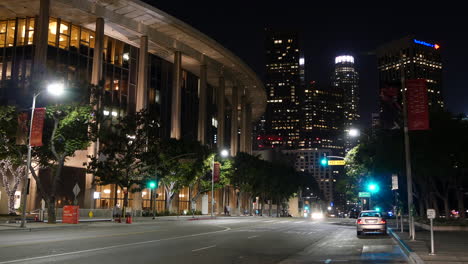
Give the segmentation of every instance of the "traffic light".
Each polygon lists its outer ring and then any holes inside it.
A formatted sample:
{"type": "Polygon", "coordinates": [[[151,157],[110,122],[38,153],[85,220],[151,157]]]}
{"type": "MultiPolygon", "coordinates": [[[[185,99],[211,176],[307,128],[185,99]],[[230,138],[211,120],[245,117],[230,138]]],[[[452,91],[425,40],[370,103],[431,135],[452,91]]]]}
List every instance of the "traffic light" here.
{"type": "Polygon", "coordinates": [[[325,157],[320,160],[320,164],[323,166],[328,166],[328,159],[325,157]]]}
{"type": "Polygon", "coordinates": [[[305,210],[309,210],[309,206],[307,204],[304,208],[305,210]]]}
{"type": "Polygon", "coordinates": [[[151,189],[155,189],[158,188],[158,181],[156,180],[151,180],[147,182],[147,188],[151,189]]]}
{"type": "Polygon", "coordinates": [[[381,209],[378,207],[377,207],[374,209],[378,212],[380,212],[381,209]]]}
{"type": "Polygon", "coordinates": [[[374,183],[369,183],[367,187],[367,190],[372,193],[376,193],[379,192],[379,188],[380,189],[378,184],[374,183]]]}

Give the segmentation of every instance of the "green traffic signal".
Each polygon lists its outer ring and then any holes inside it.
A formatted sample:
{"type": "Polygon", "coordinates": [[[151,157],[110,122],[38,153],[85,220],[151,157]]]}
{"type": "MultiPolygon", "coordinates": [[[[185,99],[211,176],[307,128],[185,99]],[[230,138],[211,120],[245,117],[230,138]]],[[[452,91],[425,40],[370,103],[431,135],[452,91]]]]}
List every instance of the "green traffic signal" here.
{"type": "Polygon", "coordinates": [[[328,166],[328,159],[326,158],[322,158],[320,162],[322,166],[328,166]]]}
{"type": "Polygon", "coordinates": [[[304,208],[305,210],[309,210],[309,206],[305,206],[304,208]]]}
{"type": "Polygon", "coordinates": [[[147,183],[147,188],[152,189],[154,189],[158,187],[158,182],[154,180],[152,180],[147,183]]]}
{"type": "Polygon", "coordinates": [[[367,188],[369,192],[375,193],[379,192],[379,188],[378,184],[374,183],[370,183],[367,188]]]}
{"type": "Polygon", "coordinates": [[[378,212],[380,212],[381,209],[378,207],[377,207],[374,209],[378,212]]]}

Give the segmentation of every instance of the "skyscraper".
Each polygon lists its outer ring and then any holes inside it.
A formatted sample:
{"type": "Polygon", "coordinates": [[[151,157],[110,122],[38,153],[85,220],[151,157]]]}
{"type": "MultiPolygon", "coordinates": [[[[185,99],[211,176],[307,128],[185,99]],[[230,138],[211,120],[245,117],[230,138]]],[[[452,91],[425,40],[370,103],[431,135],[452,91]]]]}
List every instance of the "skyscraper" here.
{"type": "Polygon", "coordinates": [[[320,88],[315,81],[312,81],[304,91],[304,97],[302,107],[303,116],[302,123],[300,148],[308,148],[331,149],[334,155],[344,156],[343,135],[344,122],[343,103],[343,94],[342,90],[332,87],[320,88]]]}
{"type": "Polygon", "coordinates": [[[442,94],[442,67],[441,50],[439,45],[426,42],[412,36],[408,36],[401,39],[387,43],[379,47],[376,51],[379,75],[380,88],[389,83],[400,83],[401,73],[400,65],[404,65],[404,75],[405,79],[426,79],[427,83],[429,107],[431,110],[444,109],[444,104],[442,94]]]}
{"type": "Polygon", "coordinates": [[[300,130],[300,99],[303,91],[304,73],[304,60],[301,55],[300,45],[298,33],[294,32],[267,30],[265,43],[266,51],[266,68],[265,85],[268,101],[267,106],[265,130],[267,135],[276,136],[282,138],[280,143],[289,147],[293,147],[298,145],[300,130]]]}
{"type": "Polygon", "coordinates": [[[353,147],[356,141],[347,135],[348,130],[356,125],[360,117],[358,112],[359,98],[359,78],[358,73],[355,68],[354,57],[349,55],[335,57],[335,69],[332,78],[332,86],[336,89],[343,91],[344,130],[345,140],[345,151],[347,151],[353,147]]]}

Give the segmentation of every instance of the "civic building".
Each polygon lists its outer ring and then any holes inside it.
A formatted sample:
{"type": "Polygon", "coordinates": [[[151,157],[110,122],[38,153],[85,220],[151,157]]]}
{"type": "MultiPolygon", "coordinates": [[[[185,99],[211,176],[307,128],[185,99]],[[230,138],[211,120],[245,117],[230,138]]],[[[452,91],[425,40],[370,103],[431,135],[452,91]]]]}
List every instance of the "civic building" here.
{"type": "MultiPolygon", "coordinates": [[[[32,87],[36,80],[57,81],[65,83],[80,82],[103,86],[103,114],[115,118],[150,107],[160,112],[160,138],[189,138],[219,149],[228,148],[233,157],[239,152],[252,153],[252,125],[265,111],[267,99],[263,85],[259,78],[241,59],[212,39],[185,23],[153,6],[137,0],[2,0],[0,4],[0,104],[30,108],[33,96],[32,87]]],[[[122,204],[123,191],[113,185],[93,186],[93,175],[87,174],[83,163],[87,161],[87,155],[95,155],[91,146],[88,150],[78,151],[72,159],[68,160],[64,169],[66,176],[57,197],[57,208],[69,203],[73,196],[72,189],[77,183],[81,190],[77,198],[81,208],[111,208],[117,203],[122,204]]],[[[247,199],[236,199],[236,189],[227,186],[215,191],[216,210],[221,213],[224,204],[236,209],[240,200],[246,207],[247,199]]],[[[140,210],[150,206],[150,191],[145,189],[130,195],[130,207],[140,210]]],[[[189,209],[190,189],[185,187],[178,195],[173,204],[179,212],[189,209]]],[[[30,178],[27,208],[32,210],[40,207],[40,197],[36,189],[34,180],[30,178]]],[[[211,195],[205,195],[197,203],[197,209],[208,214],[211,195]]],[[[6,205],[7,195],[0,185],[0,214],[7,212],[6,205]]],[[[164,190],[158,187],[157,210],[163,210],[165,201],[164,190]]],[[[38,106],[47,104],[47,99],[38,98],[38,106]]],[[[21,186],[17,191],[16,199],[21,200],[21,186]]]]}

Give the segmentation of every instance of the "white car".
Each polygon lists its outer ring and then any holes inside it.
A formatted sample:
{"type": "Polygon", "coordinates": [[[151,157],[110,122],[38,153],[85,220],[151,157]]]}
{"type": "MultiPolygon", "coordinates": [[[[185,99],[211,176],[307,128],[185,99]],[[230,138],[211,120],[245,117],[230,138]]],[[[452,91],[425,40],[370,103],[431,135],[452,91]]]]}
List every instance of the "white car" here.
{"type": "Polygon", "coordinates": [[[362,211],[359,215],[356,222],[357,230],[357,234],[358,236],[362,234],[369,233],[377,233],[386,234],[387,232],[387,224],[386,220],[382,217],[382,214],[378,211],[372,210],[368,210],[366,211],[362,211]]]}

